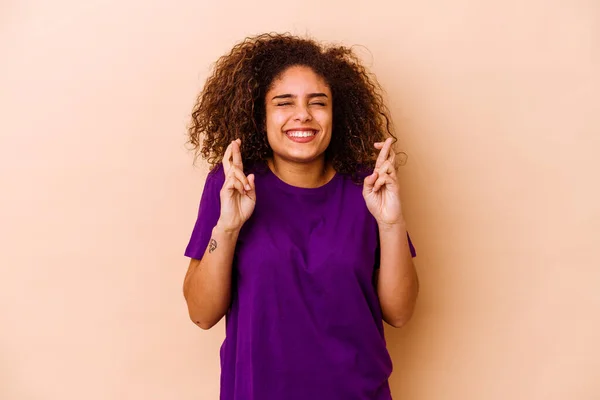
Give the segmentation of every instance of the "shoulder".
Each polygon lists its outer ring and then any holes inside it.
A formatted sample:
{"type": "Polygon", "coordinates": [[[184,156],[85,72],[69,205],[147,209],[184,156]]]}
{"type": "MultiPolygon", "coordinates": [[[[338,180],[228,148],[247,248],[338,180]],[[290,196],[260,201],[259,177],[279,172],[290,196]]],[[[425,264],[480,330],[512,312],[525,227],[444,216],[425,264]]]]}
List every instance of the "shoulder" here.
{"type": "Polygon", "coordinates": [[[203,197],[210,196],[217,197],[225,181],[224,170],[222,164],[215,164],[209,171],[204,181],[203,197]]]}
{"type": "Polygon", "coordinates": [[[223,183],[225,178],[224,172],[224,168],[222,164],[223,163],[219,163],[215,165],[210,169],[206,178],[206,183],[223,183]]]}
{"type": "MultiPolygon", "coordinates": [[[[225,176],[224,167],[222,163],[218,163],[213,166],[209,171],[206,177],[205,186],[215,186],[221,188],[225,181],[225,176]]],[[[266,166],[258,165],[252,165],[244,168],[244,173],[247,175],[251,173],[258,174],[265,174],[268,169],[266,166]]]]}
{"type": "Polygon", "coordinates": [[[364,164],[360,164],[356,167],[356,171],[355,173],[357,177],[358,178],[362,181],[363,180],[374,172],[374,168],[368,165],[364,164]]]}
{"type": "Polygon", "coordinates": [[[367,165],[359,164],[352,173],[341,174],[344,177],[344,181],[348,183],[352,183],[356,186],[362,187],[365,178],[372,174],[374,169],[367,165]]]}

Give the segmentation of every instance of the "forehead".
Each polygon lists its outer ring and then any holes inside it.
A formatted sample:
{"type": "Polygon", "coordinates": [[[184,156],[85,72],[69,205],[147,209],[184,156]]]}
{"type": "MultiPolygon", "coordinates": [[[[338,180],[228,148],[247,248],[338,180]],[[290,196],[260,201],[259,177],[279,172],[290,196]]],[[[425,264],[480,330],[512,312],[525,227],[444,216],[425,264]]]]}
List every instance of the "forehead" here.
{"type": "Polygon", "coordinates": [[[311,68],[303,66],[293,66],[286,70],[273,81],[268,93],[275,92],[302,93],[318,91],[328,93],[330,88],[322,77],[314,72],[311,68]]]}

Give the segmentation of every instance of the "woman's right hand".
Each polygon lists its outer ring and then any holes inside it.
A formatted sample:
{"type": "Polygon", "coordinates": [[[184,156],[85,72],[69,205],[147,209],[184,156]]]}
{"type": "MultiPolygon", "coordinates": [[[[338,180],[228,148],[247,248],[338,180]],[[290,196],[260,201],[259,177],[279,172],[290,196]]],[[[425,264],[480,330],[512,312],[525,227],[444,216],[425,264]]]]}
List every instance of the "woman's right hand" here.
{"type": "Polygon", "coordinates": [[[219,220],[217,225],[228,231],[239,231],[244,223],[249,219],[255,207],[256,199],[254,175],[250,173],[247,177],[244,175],[240,147],[242,140],[238,139],[230,143],[225,152],[223,159],[223,164],[225,179],[223,186],[220,192],[221,212],[219,220]]]}

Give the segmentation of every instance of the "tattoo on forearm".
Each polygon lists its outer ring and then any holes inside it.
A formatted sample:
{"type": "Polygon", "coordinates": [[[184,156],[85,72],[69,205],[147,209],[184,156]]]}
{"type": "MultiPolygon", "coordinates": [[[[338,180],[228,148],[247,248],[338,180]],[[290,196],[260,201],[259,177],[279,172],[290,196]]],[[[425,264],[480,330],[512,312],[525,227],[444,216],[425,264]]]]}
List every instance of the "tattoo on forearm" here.
{"type": "Polygon", "coordinates": [[[214,251],[217,247],[217,243],[215,239],[211,239],[209,243],[209,253],[215,252],[214,251]]]}

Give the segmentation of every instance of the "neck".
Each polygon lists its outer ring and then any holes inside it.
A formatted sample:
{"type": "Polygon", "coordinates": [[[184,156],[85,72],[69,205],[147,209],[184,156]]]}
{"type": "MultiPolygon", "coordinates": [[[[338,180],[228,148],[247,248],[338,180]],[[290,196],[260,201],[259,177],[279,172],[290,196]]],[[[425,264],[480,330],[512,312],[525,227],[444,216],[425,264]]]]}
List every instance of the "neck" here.
{"type": "Polygon", "coordinates": [[[297,163],[282,159],[277,157],[268,160],[268,166],[278,178],[290,185],[305,188],[314,188],[322,186],[335,176],[335,170],[329,165],[325,161],[324,157],[309,163],[297,163]]]}

